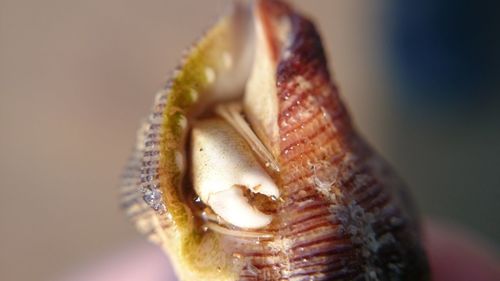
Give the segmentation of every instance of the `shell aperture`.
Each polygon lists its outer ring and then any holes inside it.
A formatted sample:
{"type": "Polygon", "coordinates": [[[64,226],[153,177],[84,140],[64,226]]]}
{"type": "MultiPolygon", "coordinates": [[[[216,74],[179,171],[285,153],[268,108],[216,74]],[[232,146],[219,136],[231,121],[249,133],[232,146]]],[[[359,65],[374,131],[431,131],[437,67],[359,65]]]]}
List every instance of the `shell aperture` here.
{"type": "Polygon", "coordinates": [[[139,132],[138,143],[125,177],[122,189],[122,202],[128,215],[138,229],[160,245],[170,257],[180,280],[429,280],[428,266],[421,242],[417,217],[404,185],[387,163],[364,142],[354,128],[331,77],[320,38],[312,22],[282,2],[273,0],[255,0],[248,6],[236,3],[233,11],[219,20],[190,51],[166,87],[158,95],[150,117],[139,132]]]}

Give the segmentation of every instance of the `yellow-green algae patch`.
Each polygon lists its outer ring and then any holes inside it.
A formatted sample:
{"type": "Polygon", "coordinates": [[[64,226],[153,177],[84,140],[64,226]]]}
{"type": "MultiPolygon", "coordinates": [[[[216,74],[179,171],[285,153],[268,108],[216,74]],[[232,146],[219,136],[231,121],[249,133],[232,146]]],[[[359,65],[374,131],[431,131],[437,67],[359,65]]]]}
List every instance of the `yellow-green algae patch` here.
{"type": "Polygon", "coordinates": [[[222,19],[194,46],[186,57],[183,65],[171,82],[167,93],[168,97],[164,113],[164,122],[162,126],[163,137],[160,145],[161,155],[160,159],[161,167],[159,173],[160,186],[167,209],[174,223],[174,227],[170,229],[172,238],[168,243],[167,247],[170,253],[178,257],[175,261],[179,263],[176,267],[188,272],[179,272],[182,278],[201,278],[205,280],[235,280],[235,271],[232,266],[231,258],[220,249],[217,236],[212,233],[204,233],[194,227],[193,214],[183,200],[181,192],[183,172],[176,157],[179,151],[184,151],[185,128],[182,124],[183,120],[190,114],[190,110],[198,98],[193,93],[200,95],[209,92],[213,81],[209,75],[222,67],[222,55],[231,48],[230,36],[231,30],[231,18],[227,17],[222,19]]]}

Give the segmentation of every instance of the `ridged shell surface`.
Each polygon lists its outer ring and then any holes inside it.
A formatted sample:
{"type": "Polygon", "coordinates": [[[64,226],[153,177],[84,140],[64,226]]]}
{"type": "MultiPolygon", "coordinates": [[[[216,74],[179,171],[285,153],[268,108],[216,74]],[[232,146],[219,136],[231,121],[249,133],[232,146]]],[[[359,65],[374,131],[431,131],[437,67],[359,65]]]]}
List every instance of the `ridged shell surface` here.
{"type": "Polygon", "coordinates": [[[261,239],[257,242],[250,239],[241,242],[241,256],[246,257],[244,269],[240,280],[424,280],[426,262],[422,250],[412,207],[404,192],[405,187],[392,172],[389,166],[362,141],[353,129],[347,113],[339,98],[336,86],[331,81],[319,35],[310,21],[282,7],[272,7],[290,12],[291,22],[291,38],[289,46],[283,50],[276,75],[279,101],[280,158],[282,200],[278,213],[279,220],[266,231],[275,233],[275,239],[261,239]]]}
{"type": "Polygon", "coordinates": [[[184,145],[196,103],[203,102],[203,92],[211,92],[220,77],[228,74],[223,66],[211,61],[233,52],[234,44],[213,43],[232,34],[230,25],[235,21],[224,19],[192,51],[167,88],[158,95],[152,114],[139,133],[138,148],[127,171],[122,190],[123,205],[139,229],[163,246],[171,257],[181,280],[298,280],[428,280],[429,276],[425,254],[422,247],[417,217],[404,185],[385,161],[368,146],[355,131],[328,70],[328,65],[319,35],[312,22],[279,1],[256,1],[269,17],[287,17],[290,24],[288,36],[283,45],[274,47],[277,64],[275,78],[278,104],[277,117],[279,138],[274,145],[280,149],[275,154],[281,170],[276,177],[280,192],[275,217],[269,226],[255,231],[255,236],[238,236],[201,230],[182,190],[189,182],[184,180],[187,161],[184,145]]]}

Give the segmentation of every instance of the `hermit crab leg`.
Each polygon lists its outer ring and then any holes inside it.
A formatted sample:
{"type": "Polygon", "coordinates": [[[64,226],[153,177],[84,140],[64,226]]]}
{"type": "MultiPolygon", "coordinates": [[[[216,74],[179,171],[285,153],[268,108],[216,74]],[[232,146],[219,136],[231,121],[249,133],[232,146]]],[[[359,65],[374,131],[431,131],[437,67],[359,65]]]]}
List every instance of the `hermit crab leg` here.
{"type": "Polygon", "coordinates": [[[274,157],[267,148],[257,136],[242,115],[243,109],[241,103],[232,102],[234,103],[221,104],[216,107],[215,112],[227,121],[233,128],[237,130],[240,135],[247,141],[254,151],[264,162],[266,167],[268,167],[275,172],[279,172],[279,165],[274,157]]]}

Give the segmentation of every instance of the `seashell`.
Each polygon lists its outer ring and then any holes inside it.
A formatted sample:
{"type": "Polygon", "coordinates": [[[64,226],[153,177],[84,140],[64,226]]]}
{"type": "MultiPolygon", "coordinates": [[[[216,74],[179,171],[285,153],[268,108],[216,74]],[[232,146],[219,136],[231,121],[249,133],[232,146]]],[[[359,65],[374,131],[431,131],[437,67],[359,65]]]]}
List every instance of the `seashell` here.
{"type": "Polygon", "coordinates": [[[421,242],[417,215],[404,185],[385,161],[370,148],[357,133],[339,96],[337,87],[331,79],[320,38],[312,22],[282,2],[271,0],[256,0],[249,5],[235,4],[233,10],[218,21],[187,53],[182,64],[165,87],[157,94],[152,112],[139,131],[137,145],[124,175],[121,190],[122,207],[137,229],[163,248],[170,257],[180,280],[429,280],[427,261],[421,242]]]}

